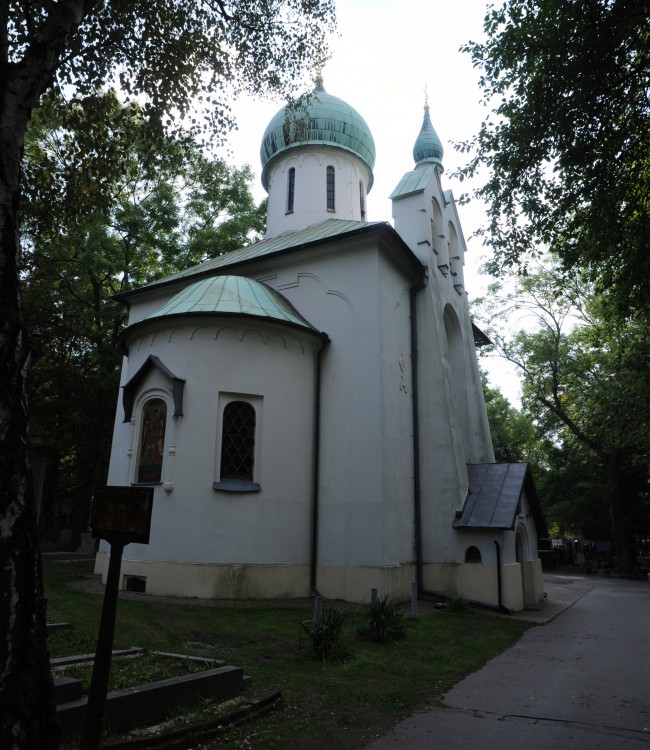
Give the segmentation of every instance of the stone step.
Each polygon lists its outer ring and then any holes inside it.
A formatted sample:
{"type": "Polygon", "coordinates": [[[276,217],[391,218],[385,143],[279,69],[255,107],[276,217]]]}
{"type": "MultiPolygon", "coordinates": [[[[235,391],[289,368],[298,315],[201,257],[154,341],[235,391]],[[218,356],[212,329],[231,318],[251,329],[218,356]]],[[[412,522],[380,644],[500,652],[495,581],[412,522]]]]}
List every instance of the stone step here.
{"type": "Polygon", "coordinates": [[[63,676],[56,676],[53,678],[54,696],[54,700],[56,705],[80,699],[82,696],[82,682],[80,679],[63,676]]]}
{"type": "MultiPolygon", "coordinates": [[[[238,667],[222,666],[216,668],[138,686],[123,690],[109,691],[106,701],[104,727],[112,732],[125,732],[135,727],[157,722],[179,709],[190,704],[199,698],[212,698],[218,700],[226,700],[235,696],[241,692],[245,684],[243,669],[238,667]]],[[[64,737],[70,737],[81,731],[86,713],[87,698],[83,697],[57,706],[57,719],[64,737]]]]}

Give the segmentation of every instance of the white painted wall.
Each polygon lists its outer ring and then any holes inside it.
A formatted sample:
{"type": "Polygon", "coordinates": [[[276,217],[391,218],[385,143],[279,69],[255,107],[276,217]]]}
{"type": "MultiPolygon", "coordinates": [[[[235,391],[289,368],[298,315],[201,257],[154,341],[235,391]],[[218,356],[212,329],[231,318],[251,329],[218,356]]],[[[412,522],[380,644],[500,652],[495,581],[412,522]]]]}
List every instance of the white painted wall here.
{"type": "Polygon", "coordinates": [[[281,152],[269,167],[268,176],[268,196],[267,238],[274,237],[289,231],[299,230],[328,219],[361,220],[360,184],[363,191],[365,204],[370,175],[364,162],[351,152],[340,149],[307,145],[281,152]],[[328,165],[335,168],[335,207],[333,211],[327,209],[326,182],[326,172],[328,165]],[[289,171],[291,167],[295,169],[294,210],[288,213],[287,204],[289,171]]]}
{"type": "Polygon", "coordinates": [[[319,343],[312,336],[262,322],[223,318],[212,320],[157,321],[131,343],[131,355],[127,363],[127,380],[136,372],[149,354],[154,352],[175,375],[186,380],[182,418],[172,419],[171,385],[158,370],[150,371],[138,392],[132,423],[124,424],[121,403],[117,410],[114,446],[108,478],[109,484],[128,484],[135,479],[134,459],[129,459],[129,453],[137,450],[140,405],[152,394],[165,397],[169,405],[163,476],[169,486],[155,486],[150,545],[127,545],[124,556],[126,572],[130,561],[179,561],[185,563],[306,565],[309,560],[309,542],[314,411],[315,356],[319,343]],[[216,491],[211,486],[219,477],[220,398],[251,398],[257,412],[257,457],[253,479],[261,484],[261,492],[239,493],[216,491]]]}
{"type": "Polygon", "coordinates": [[[412,459],[410,386],[408,284],[403,273],[381,254],[374,241],[342,242],[335,252],[288,259],[274,277],[257,276],[282,292],[315,327],[324,329],[332,341],[323,353],[320,487],[319,564],[323,566],[383,566],[412,561],[412,519],[412,482],[412,459]],[[408,393],[399,389],[403,382],[408,383],[408,393]]]}

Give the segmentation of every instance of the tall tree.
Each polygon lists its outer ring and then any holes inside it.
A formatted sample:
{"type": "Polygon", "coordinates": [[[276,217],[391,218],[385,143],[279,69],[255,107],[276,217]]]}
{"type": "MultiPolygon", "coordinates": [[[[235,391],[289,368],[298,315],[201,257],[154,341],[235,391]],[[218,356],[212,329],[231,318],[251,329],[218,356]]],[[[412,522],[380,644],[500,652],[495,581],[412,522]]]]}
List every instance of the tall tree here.
{"type": "Polygon", "coordinates": [[[39,0],[28,3],[17,0],[5,0],[0,5],[0,584],[0,625],[3,635],[0,648],[0,743],[3,748],[50,748],[56,745],[45,637],[45,619],[27,446],[27,416],[26,381],[33,350],[23,324],[18,275],[21,166],[25,134],[32,113],[42,95],[57,82],[87,95],[103,84],[117,78],[127,97],[142,96],[149,116],[166,124],[174,117],[185,119],[195,101],[203,102],[214,133],[233,123],[226,98],[241,89],[285,91],[300,82],[304,67],[315,66],[323,57],[327,33],[332,29],[333,0],[221,0],[191,3],[177,0],[161,3],[156,0],[39,0]]]}
{"type": "Polygon", "coordinates": [[[63,522],[80,532],[87,526],[92,489],[106,477],[113,411],[111,403],[118,386],[120,360],[118,336],[126,322],[127,310],[113,299],[116,294],[232,250],[261,235],[264,225],[263,207],[256,207],[249,189],[251,169],[237,169],[203,155],[192,140],[165,135],[157,124],[147,120],[138,104],[122,106],[114,92],[108,91],[70,101],[50,92],[43,99],[27,131],[22,205],[22,259],[23,299],[27,328],[39,334],[41,353],[30,374],[30,444],[32,455],[46,465],[45,497],[41,504],[41,530],[63,522]]]}
{"type": "MultiPolygon", "coordinates": [[[[650,371],[650,344],[647,328],[634,319],[622,320],[619,315],[614,315],[603,297],[592,292],[583,278],[563,275],[551,268],[519,279],[516,291],[502,297],[495,285],[485,305],[493,320],[501,327],[489,332],[500,353],[518,368],[523,378],[523,406],[533,415],[539,431],[553,444],[567,450],[575,443],[579,444],[582,457],[578,460],[585,466],[584,450],[599,467],[601,492],[606,497],[610,515],[612,537],[618,553],[619,568],[627,575],[633,571],[635,559],[635,512],[644,501],[642,486],[635,477],[640,473],[648,480],[647,468],[650,445],[647,434],[650,398],[648,386],[650,371]],[[505,324],[518,326],[517,331],[503,332],[505,324]]],[[[571,487],[565,487],[565,494],[573,491],[571,487]]]]}
{"type": "Polygon", "coordinates": [[[474,140],[462,146],[473,155],[463,174],[487,180],[476,192],[488,205],[488,222],[483,231],[484,242],[495,251],[491,269],[524,265],[529,254],[550,248],[568,268],[581,268],[604,289],[615,290],[619,307],[625,314],[636,309],[650,313],[650,142],[650,5],[644,0],[507,0],[501,7],[490,7],[483,23],[488,41],[468,44],[465,49],[481,72],[480,85],[490,111],[474,140]]]}
{"type": "Polygon", "coordinates": [[[498,388],[488,383],[486,373],[482,371],[481,377],[486,407],[496,462],[527,462],[539,465],[540,460],[539,449],[535,427],[531,417],[525,412],[521,411],[514,407],[498,388]]]}

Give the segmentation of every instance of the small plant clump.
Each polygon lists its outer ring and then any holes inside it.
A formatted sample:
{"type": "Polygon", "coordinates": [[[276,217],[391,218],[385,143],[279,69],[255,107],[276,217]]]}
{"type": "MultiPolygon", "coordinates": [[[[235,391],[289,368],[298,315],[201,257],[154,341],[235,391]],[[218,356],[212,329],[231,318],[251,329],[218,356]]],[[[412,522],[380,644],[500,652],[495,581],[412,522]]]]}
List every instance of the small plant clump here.
{"type": "Polygon", "coordinates": [[[358,634],[369,640],[381,643],[386,643],[405,637],[407,629],[407,619],[403,610],[399,603],[389,600],[387,596],[382,596],[365,607],[366,622],[358,630],[358,634]]]}
{"type": "Polygon", "coordinates": [[[324,662],[333,661],[344,661],[351,658],[352,654],[345,645],[343,639],[343,632],[344,626],[349,614],[331,605],[325,605],[319,620],[310,620],[300,623],[302,629],[300,642],[302,647],[303,639],[306,639],[305,653],[311,658],[320,660],[324,662]]]}
{"type": "Polygon", "coordinates": [[[460,598],[452,599],[448,601],[445,605],[446,610],[455,614],[467,614],[471,612],[471,607],[468,601],[461,597],[460,598]]]}

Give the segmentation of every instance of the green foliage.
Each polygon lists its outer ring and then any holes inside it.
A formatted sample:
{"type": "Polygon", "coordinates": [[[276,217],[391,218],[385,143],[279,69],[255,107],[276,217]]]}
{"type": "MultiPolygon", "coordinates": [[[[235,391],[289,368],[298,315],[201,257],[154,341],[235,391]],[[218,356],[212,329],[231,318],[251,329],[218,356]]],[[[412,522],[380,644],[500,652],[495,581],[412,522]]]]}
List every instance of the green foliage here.
{"type": "Polygon", "coordinates": [[[63,522],[83,531],[87,527],[89,502],[95,483],[105,481],[121,360],[119,338],[129,312],[114,295],[240,247],[260,235],[264,226],[263,209],[255,206],[249,187],[252,174],[247,167],[241,170],[202,155],[192,142],[168,136],[146,119],[139,105],[122,106],[114,93],[106,90],[80,100],[65,101],[53,94],[46,97],[33,119],[27,136],[23,198],[22,271],[24,312],[27,328],[39,337],[41,356],[31,370],[31,451],[47,465],[43,518],[56,529],[55,513],[68,516],[63,522]]]}
{"type": "Polygon", "coordinates": [[[650,419],[650,348],[647,327],[636,317],[623,317],[615,311],[607,295],[597,294],[582,275],[562,273],[550,265],[518,280],[514,292],[502,295],[496,286],[483,305],[493,324],[490,335],[501,355],[518,367],[523,379],[522,405],[534,421],[543,454],[541,462],[546,470],[539,487],[547,492],[548,521],[565,530],[579,530],[585,536],[600,538],[606,525],[618,551],[620,569],[631,574],[634,564],[634,535],[648,532],[648,460],[650,448],[647,426],[650,419]]]}
{"type": "Polygon", "coordinates": [[[217,136],[234,125],[228,101],[240,91],[290,93],[305,73],[305,67],[316,66],[326,57],[326,40],[334,25],[334,3],[330,0],[283,0],[271,3],[266,0],[231,0],[214,3],[189,3],[179,0],[161,3],[156,0],[81,3],[68,0],[62,6],[41,2],[29,3],[11,0],[4,15],[8,59],[13,64],[25,59],[30,66],[49,63],[49,58],[40,61],[40,53],[54,59],[58,84],[86,96],[105,84],[116,84],[133,101],[140,96],[152,118],[170,125],[176,121],[187,129],[198,131],[204,118],[217,136]]]}
{"type": "Polygon", "coordinates": [[[369,640],[381,643],[385,643],[399,639],[406,635],[407,627],[407,618],[400,603],[389,600],[387,596],[383,596],[365,606],[364,610],[365,622],[358,630],[359,635],[369,640]]]}
{"type": "Polygon", "coordinates": [[[344,642],[344,627],[349,616],[347,613],[331,605],[324,605],[320,620],[311,620],[300,622],[301,635],[300,646],[310,658],[325,662],[336,661],[343,661],[350,658],[351,654],[344,642]]]}
{"type": "Polygon", "coordinates": [[[539,459],[535,426],[530,415],[513,407],[498,388],[488,384],[486,375],[482,371],[481,376],[486,407],[496,462],[524,462],[537,464],[539,459]]]}
{"type": "Polygon", "coordinates": [[[621,310],[650,309],[650,257],[647,252],[650,236],[650,112],[646,87],[650,72],[650,5],[636,0],[590,0],[507,0],[499,7],[489,7],[484,23],[487,40],[483,43],[470,42],[464,49],[481,72],[480,84],[491,111],[474,140],[460,147],[473,155],[463,175],[480,177],[483,166],[488,168],[488,178],[477,193],[488,205],[488,223],[482,234],[496,255],[492,268],[524,266],[529,255],[547,248],[557,253],[567,268],[583,268],[606,289],[611,289],[621,310]]]}
{"type": "Polygon", "coordinates": [[[535,477],[537,490],[542,502],[546,519],[553,531],[552,536],[601,540],[610,539],[612,534],[610,514],[605,490],[603,484],[602,465],[589,449],[580,442],[572,440],[548,443],[548,469],[535,477]]]}
{"type": "Polygon", "coordinates": [[[460,598],[451,599],[443,605],[447,611],[456,615],[465,615],[471,613],[471,607],[469,603],[464,598],[460,597],[460,598]]]}

